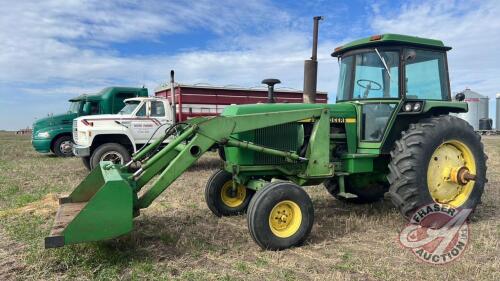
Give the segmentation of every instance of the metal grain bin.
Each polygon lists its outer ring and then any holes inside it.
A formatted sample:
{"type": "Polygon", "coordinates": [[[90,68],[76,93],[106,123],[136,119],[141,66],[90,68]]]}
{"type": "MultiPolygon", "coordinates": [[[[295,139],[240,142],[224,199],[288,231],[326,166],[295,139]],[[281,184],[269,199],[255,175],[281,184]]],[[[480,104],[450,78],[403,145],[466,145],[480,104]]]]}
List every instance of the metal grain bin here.
{"type": "Polygon", "coordinates": [[[500,131],[500,94],[499,92],[496,96],[496,120],[495,127],[497,131],[500,131]]]}
{"type": "Polygon", "coordinates": [[[463,92],[465,95],[465,99],[464,101],[468,103],[469,111],[466,113],[461,113],[456,115],[465,120],[473,126],[474,130],[479,130],[479,120],[483,118],[488,118],[489,113],[488,106],[489,98],[471,90],[467,88],[463,92]]]}

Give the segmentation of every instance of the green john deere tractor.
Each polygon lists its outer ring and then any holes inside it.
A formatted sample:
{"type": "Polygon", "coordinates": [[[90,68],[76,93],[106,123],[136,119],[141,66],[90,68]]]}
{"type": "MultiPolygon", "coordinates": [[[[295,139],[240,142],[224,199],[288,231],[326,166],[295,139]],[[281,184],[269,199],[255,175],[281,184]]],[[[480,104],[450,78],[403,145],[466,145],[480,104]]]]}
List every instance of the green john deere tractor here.
{"type": "Polygon", "coordinates": [[[125,165],[115,165],[110,162],[101,162],[69,196],[60,199],[60,207],[50,234],[45,241],[45,247],[54,247],[83,242],[110,239],[129,233],[133,228],[133,218],[147,207],[215,143],[224,147],[226,158],[223,168],[212,175],[206,184],[205,196],[208,207],[217,216],[228,216],[246,213],[250,234],[258,245],[266,249],[282,249],[301,244],[307,237],[313,225],[314,211],[311,199],[302,187],[323,183],[330,194],[341,200],[356,203],[379,201],[386,193],[405,218],[410,217],[416,208],[434,202],[458,208],[475,208],[480,201],[486,179],[486,158],[480,138],[466,122],[449,114],[468,111],[466,102],[451,101],[446,52],[451,49],[440,41],[400,35],[386,34],[358,40],[337,48],[332,55],[339,59],[340,73],[336,104],[275,104],[235,105],[227,107],[220,117],[198,118],[176,124],[165,131],[165,138],[175,133],[175,137],[166,147],[161,147],[162,139],[153,142],[134,155],[133,160],[125,165]]]}

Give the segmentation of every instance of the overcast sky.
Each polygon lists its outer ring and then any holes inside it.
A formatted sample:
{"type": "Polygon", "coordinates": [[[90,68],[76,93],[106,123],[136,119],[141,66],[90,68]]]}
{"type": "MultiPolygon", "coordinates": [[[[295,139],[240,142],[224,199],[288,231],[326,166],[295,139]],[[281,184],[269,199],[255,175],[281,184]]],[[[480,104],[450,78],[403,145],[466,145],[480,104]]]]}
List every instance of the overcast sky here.
{"type": "MultiPolygon", "coordinates": [[[[255,0],[140,1],[77,1],[73,0],[49,1],[16,1],[0,0],[0,129],[16,130],[30,125],[35,119],[51,113],[62,113],[68,108],[68,98],[84,93],[90,93],[112,85],[137,86],[144,85],[152,90],[167,80],[170,69],[176,69],[177,82],[223,85],[257,86],[263,78],[280,78],[283,86],[302,89],[303,61],[310,56],[312,17],[316,15],[326,16],[320,27],[319,68],[318,90],[329,92],[331,103],[335,99],[338,68],[337,62],[329,55],[336,46],[351,40],[380,33],[398,33],[440,39],[454,48],[449,54],[452,91],[456,92],[468,87],[491,98],[490,104],[493,105],[495,93],[500,92],[500,6],[497,1],[364,1],[360,0],[338,1],[277,1],[255,0]]],[[[490,105],[490,116],[494,115],[494,108],[490,105]]]]}

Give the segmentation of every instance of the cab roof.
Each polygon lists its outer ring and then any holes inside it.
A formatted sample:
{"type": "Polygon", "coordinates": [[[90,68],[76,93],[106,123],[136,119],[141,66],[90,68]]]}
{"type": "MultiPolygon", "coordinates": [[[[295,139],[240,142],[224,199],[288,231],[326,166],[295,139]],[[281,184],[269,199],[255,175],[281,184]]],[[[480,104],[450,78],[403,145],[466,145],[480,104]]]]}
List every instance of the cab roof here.
{"type": "Polygon", "coordinates": [[[101,100],[104,96],[113,92],[137,92],[144,88],[130,87],[107,87],[96,93],[88,94],[83,94],[74,98],[72,98],[68,101],[72,102],[83,101],[81,100],[90,101],[97,101],[101,100]]]}
{"type": "Polygon", "coordinates": [[[380,46],[387,46],[406,45],[446,51],[451,50],[451,47],[445,46],[442,41],[438,40],[405,35],[395,34],[383,34],[379,35],[376,35],[361,39],[353,41],[344,45],[337,47],[332,54],[333,57],[337,57],[341,55],[350,50],[380,46]]]}
{"type": "Polygon", "coordinates": [[[138,97],[128,98],[123,101],[126,102],[131,101],[135,101],[152,100],[166,100],[166,98],[162,97],[150,96],[152,97],[138,97]]]}

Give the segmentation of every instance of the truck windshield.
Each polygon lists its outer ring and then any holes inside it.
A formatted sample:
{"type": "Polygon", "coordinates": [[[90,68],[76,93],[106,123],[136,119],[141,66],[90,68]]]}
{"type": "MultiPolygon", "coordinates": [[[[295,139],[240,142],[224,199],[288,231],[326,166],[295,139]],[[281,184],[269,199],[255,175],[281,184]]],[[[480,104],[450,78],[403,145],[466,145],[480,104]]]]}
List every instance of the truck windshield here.
{"type": "Polygon", "coordinates": [[[398,98],[399,94],[399,51],[386,51],[378,49],[366,50],[368,51],[345,56],[341,58],[340,65],[340,71],[337,96],[337,101],[346,100],[372,99],[375,98],[381,99],[390,98],[398,98]]]}
{"type": "Polygon", "coordinates": [[[80,111],[81,103],[82,105],[81,101],[73,101],[75,102],[70,102],[70,106],[68,112],[71,113],[78,113],[80,111]]]}
{"type": "Polygon", "coordinates": [[[136,108],[140,103],[140,101],[127,101],[126,103],[125,101],[125,106],[120,110],[118,114],[131,114],[136,108]]]}

